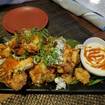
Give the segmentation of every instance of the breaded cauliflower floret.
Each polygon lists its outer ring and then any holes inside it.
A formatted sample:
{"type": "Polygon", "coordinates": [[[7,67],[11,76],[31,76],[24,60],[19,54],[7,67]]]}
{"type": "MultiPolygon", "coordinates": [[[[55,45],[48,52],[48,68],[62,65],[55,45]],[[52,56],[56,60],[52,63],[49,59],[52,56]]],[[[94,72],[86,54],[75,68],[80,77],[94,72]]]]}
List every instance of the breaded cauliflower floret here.
{"type": "Polygon", "coordinates": [[[90,75],[87,71],[82,68],[76,68],[75,71],[75,75],[76,79],[80,81],[81,83],[85,84],[89,83],[90,75]]]}

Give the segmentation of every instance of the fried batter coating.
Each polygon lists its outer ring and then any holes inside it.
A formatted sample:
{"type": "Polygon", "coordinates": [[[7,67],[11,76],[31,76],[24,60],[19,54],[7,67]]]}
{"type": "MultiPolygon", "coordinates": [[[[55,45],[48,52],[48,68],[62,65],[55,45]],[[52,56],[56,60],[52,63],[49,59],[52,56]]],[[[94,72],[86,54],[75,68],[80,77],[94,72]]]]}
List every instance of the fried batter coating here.
{"type": "Polygon", "coordinates": [[[75,82],[76,78],[69,74],[63,74],[62,77],[66,84],[72,84],[73,82],[74,80],[75,82]]]}
{"type": "Polygon", "coordinates": [[[25,72],[25,70],[30,69],[33,65],[32,58],[28,57],[30,58],[24,59],[26,60],[19,61],[13,58],[7,58],[3,64],[1,65],[0,74],[0,80],[3,80],[1,81],[10,87],[15,90],[19,90],[20,89],[25,85],[27,80],[27,76],[25,72]]]}
{"type": "Polygon", "coordinates": [[[13,72],[15,67],[19,64],[19,61],[16,60],[10,57],[9,58],[8,57],[2,65],[0,65],[1,70],[0,68],[0,78],[1,78],[7,79],[11,77],[12,72],[13,72]],[[3,76],[3,74],[4,74],[4,75],[3,76]],[[5,77],[6,78],[4,78],[4,77],[5,77]]]}
{"type": "Polygon", "coordinates": [[[71,60],[72,58],[72,60],[75,64],[79,64],[80,63],[80,59],[79,50],[77,49],[73,49],[72,56],[71,60]]]}
{"type": "Polygon", "coordinates": [[[69,73],[70,72],[71,74],[75,65],[72,61],[71,57],[72,55],[72,49],[67,45],[65,45],[64,52],[64,58],[63,56],[64,60],[64,64],[63,62],[64,68],[64,73],[69,73]]]}
{"type": "Polygon", "coordinates": [[[78,64],[79,60],[79,51],[72,49],[70,46],[66,45],[65,44],[64,55],[64,61],[63,66],[64,64],[63,68],[64,66],[64,73],[71,73],[72,74],[74,67],[78,64]]]}
{"type": "Polygon", "coordinates": [[[75,71],[75,75],[76,79],[80,81],[81,83],[85,84],[89,83],[90,75],[87,71],[82,68],[76,68],[75,71]]]}
{"type": "Polygon", "coordinates": [[[49,71],[44,63],[40,63],[36,65],[29,73],[32,80],[33,84],[39,84],[39,85],[45,82],[46,81],[53,81],[55,76],[51,71],[49,71]]]}
{"type": "Polygon", "coordinates": [[[5,43],[8,47],[13,48],[17,45],[17,43],[16,36],[12,38],[12,39],[5,43]]]}
{"type": "Polygon", "coordinates": [[[9,57],[11,55],[11,51],[10,47],[6,46],[7,45],[0,44],[0,57],[3,58],[9,57]]]}
{"type": "Polygon", "coordinates": [[[21,60],[18,65],[15,66],[14,72],[19,72],[24,71],[33,67],[33,61],[31,57],[28,58],[24,60],[21,60]]]}
{"type": "Polygon", "coordinates": [[[0,51],[6,48],[6,45],[2,44],[0,44],[0,51]]]}
{"type": "Polygon", "coordinates": [[[39,51],[40,47],[41,40],[42,40],[40,36],[38,35],[34,35],[30,38],[30,42],[28,43],[24,43],[23,45],[24,49],[31,53],[35,53],[39,51]]]}
{"type": "Polygon", "coordinates": [[[4,83],[9,87],[13,89],[14,90],[20,90],[22,88],[24,88],[22,87],[26,84],[27,80],[27,76],[25,72],[23,72],[19,74],[19,73],[13,75],[12,78],[8,79],[6,79],[4,83]]]}

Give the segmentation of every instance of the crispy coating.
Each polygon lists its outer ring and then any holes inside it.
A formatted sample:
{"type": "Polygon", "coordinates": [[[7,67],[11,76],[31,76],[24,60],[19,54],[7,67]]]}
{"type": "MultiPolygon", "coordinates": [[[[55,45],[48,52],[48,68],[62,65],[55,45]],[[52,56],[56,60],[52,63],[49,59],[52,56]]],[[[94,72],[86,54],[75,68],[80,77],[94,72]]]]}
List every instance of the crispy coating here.
{"type": "Polygon", "coordinates": [[[76,64],[75,65],[80,63],[80,59],[79,50],[77,49],[73,49],[72,56],[71,57],[72,61],[76,64]]]}
{"type": "Polygon", "coordinates": [[[40,47],[41,37],[38,35],[34,35],[31,37],[31,41],[28,43],[24,43],[24,46],[22,47],[26,48],[24,49],[31,53],[35,53],[39,51],[40,47]]]}
{"type": "Polygon", "coordinates": [[[0,44],[0,51],[6,48],[6,45],[2,44],[0,44]]]}
{"type": "Polygon", "coordinates": [[[26,84],[27,80],[27,76],[25,72],[23,72],[19,74],[19,73],[13,75],[12,78],[8,79],[6,79],[4,83],[9,87],[15,90],[21,90],[19,89],[24,88],[22,87],[26,84]]]}
{"type": "Polygon", "coordinates": [[[72,55],[72,49],[67,45],[65,45],[64,52],[64,56],[63,57],[64,61],[63,66],[64,64],[64,73],[68,73],[69,71],[71,74],[75,65],[72,61],[71,57],[72,55]]]}
{"type": "Polygon", "coordinates": [[[37,64],[29,73],[32,80],[33,84],[41,84],[45,82],[46,81],[53,81],[55,76],[52,72],[48,70],[44,63],[39,63],[41,64],[37,64]]]}
{"type": "Polygon", "coordinates": [[[41,63],[37,65],[29,72],[29,73],[32,80],[33,84],[42,84],[44,80],[43,77],[43,76],[46,72],[47,70],[46,66],[42,63],[41,63]]]}
{"type": "Polygon", "coordinates": [[[75,71],[75,75],[76,79],[80,81],[81,83],[85,84],[89,83],[90,75],[87,71],[82,68],[76,68],[75,71]]]}
{"type": "Polygon", "coordinates": [[[11,58],[7,58],[3,64],[1,65],[0,74],[0,81],[1,79],[3,83],[4,83],[9,87],[10,87],[15,90],[19,90],[25,85],[27,80],[27,76],[25,72],[24,71],[31,68],[33,65],[32,58],[28,57],[30,58],[24,59],[26,60],[19,61],[15,59],[11,58]]]}
{"type": "Polygon", "coordinates": [[[24,46],[25,50],[26,50],[31,53],[35,53],[39,51],[39,47],[36,45],[32,43],[28,43],[30,44],[25,44],[24,46]]]}
{"type": "Polygon", "coordinates": [[[19,55],[20,56],[24,54],[25,53],[25,49],[21,46],[19,47],[14,50],[16,55],[19,55]]]}
{"type": "Polygon", "coordinates": [[[66,84],[72,84],[74,80],[75,82],[76,80],[76,78],[69,74],[63,74],[62,77],[66,84]]]}
{"type": "Polygon", "coordinates": [[[24,71],[33,67],[33,61],[31,57],[28,58],[19,62],[18,65],[15,66],[14,71],[15,73],[18,72],[24,71]]]}
{"type": "Polygon", "coordinates": [[[64,53],[64,57],[63,55],[64,61],[63,66],[64,64],[63,69],[64,67],[64,73],[71,73],[72,74],[74,67],[78,64],[80,60],[79,55],[79,51],[77,50],[72,49],[70,46],[66,45],[65,44],[64,53]]]}
{"type": "Polygon", "coordinates": [[[13,37],[12,39],[5,43],[5,44],[11,48],[14,48],[17,44],[16,37],[13,37]]]}
{"type": "Polygon", "coordinates": [[[3,79],[3,81],[7,79],[11,78],[12,73],[14,69],[19,63],[18,61],[12,58],[7,58],[3,64],[1,65],[0,66],[0,79],[3,79]]]}
{"type": "Polygon", "coordinates": [[[7,45],[0,44],[0,57],[3,58],[9,57],[11,53],[11,51],[10,47],[6,46],[7,45]]]}
{"type": "Polygon", "coordinates": [[[0,71],[3,72],[4,72],[8,75],[12,73],[13,71],[14,73],[24,71],[31,68],[33,66],[33,62],[31,57],[28,58],[24,60],[20,61],[17,60],[13,58],[9,57],[10,58],[7,58],[3,64],[1,66],[1,70],[0,71]]]}

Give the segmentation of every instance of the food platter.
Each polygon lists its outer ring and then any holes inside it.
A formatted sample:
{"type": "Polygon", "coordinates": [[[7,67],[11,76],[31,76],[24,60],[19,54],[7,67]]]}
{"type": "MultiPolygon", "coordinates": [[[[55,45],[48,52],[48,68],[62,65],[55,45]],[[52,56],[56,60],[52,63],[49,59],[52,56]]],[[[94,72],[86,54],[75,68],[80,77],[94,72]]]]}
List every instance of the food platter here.
{"type": "MultiPolygon", "coordinates": [[[[34,93],[32,92],[39,93],[98,93],[96,92],[101,93],[103,93],[105,88],[104,86],[105,82],[104,82],[104,77],[101,77],[95,76],[91,74],[89,75],[93,78],[91,79],[96,79],[95,83],[96,82],[95,84],[93,81],[92,85],[84,85],[81,83],[80,82],[75,84],[67,84],[65,89],[60,89],[56,90],[56,83],[53,81],[46,84],[42,84],[41,86],[37,86],[31,83],[32,82],[29,78],[26,85],[24,86],[23,87],[23,88],[17,91],[11,88],[9,88],[4,84],[1,83],[0,86],[0,91],[3,92],[16,92],[14,93],[22,92],[24,93],[29,92],[34,93]],[[103,81],[99,81],[102,80],[103,80],[103,81]]],[[[75,40],[71,39],[70,40],[71,42],[69,43],[73,42],[71,43],[75,44],[75,40]]],[[[64,36],[65,39],[68,37],[64,36]]],[[[5,40],[4,39],[1,40],[3,41],[4,40],[5,43],[5,40]]]]}

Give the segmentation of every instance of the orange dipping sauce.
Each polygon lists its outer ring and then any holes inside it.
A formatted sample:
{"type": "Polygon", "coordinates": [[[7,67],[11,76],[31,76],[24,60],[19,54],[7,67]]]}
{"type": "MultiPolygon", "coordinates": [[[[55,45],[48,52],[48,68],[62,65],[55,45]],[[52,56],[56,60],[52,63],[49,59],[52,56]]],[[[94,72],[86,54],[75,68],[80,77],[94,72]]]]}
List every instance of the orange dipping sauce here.
{"type": "Polygon", "coordinates": [[[85,47],[84,51],[84,55],[89,64],[93,67],[98,68],[104,70],[105,70],[105,48],[98,47],[94,47],[89,46],[85,47]]]}

